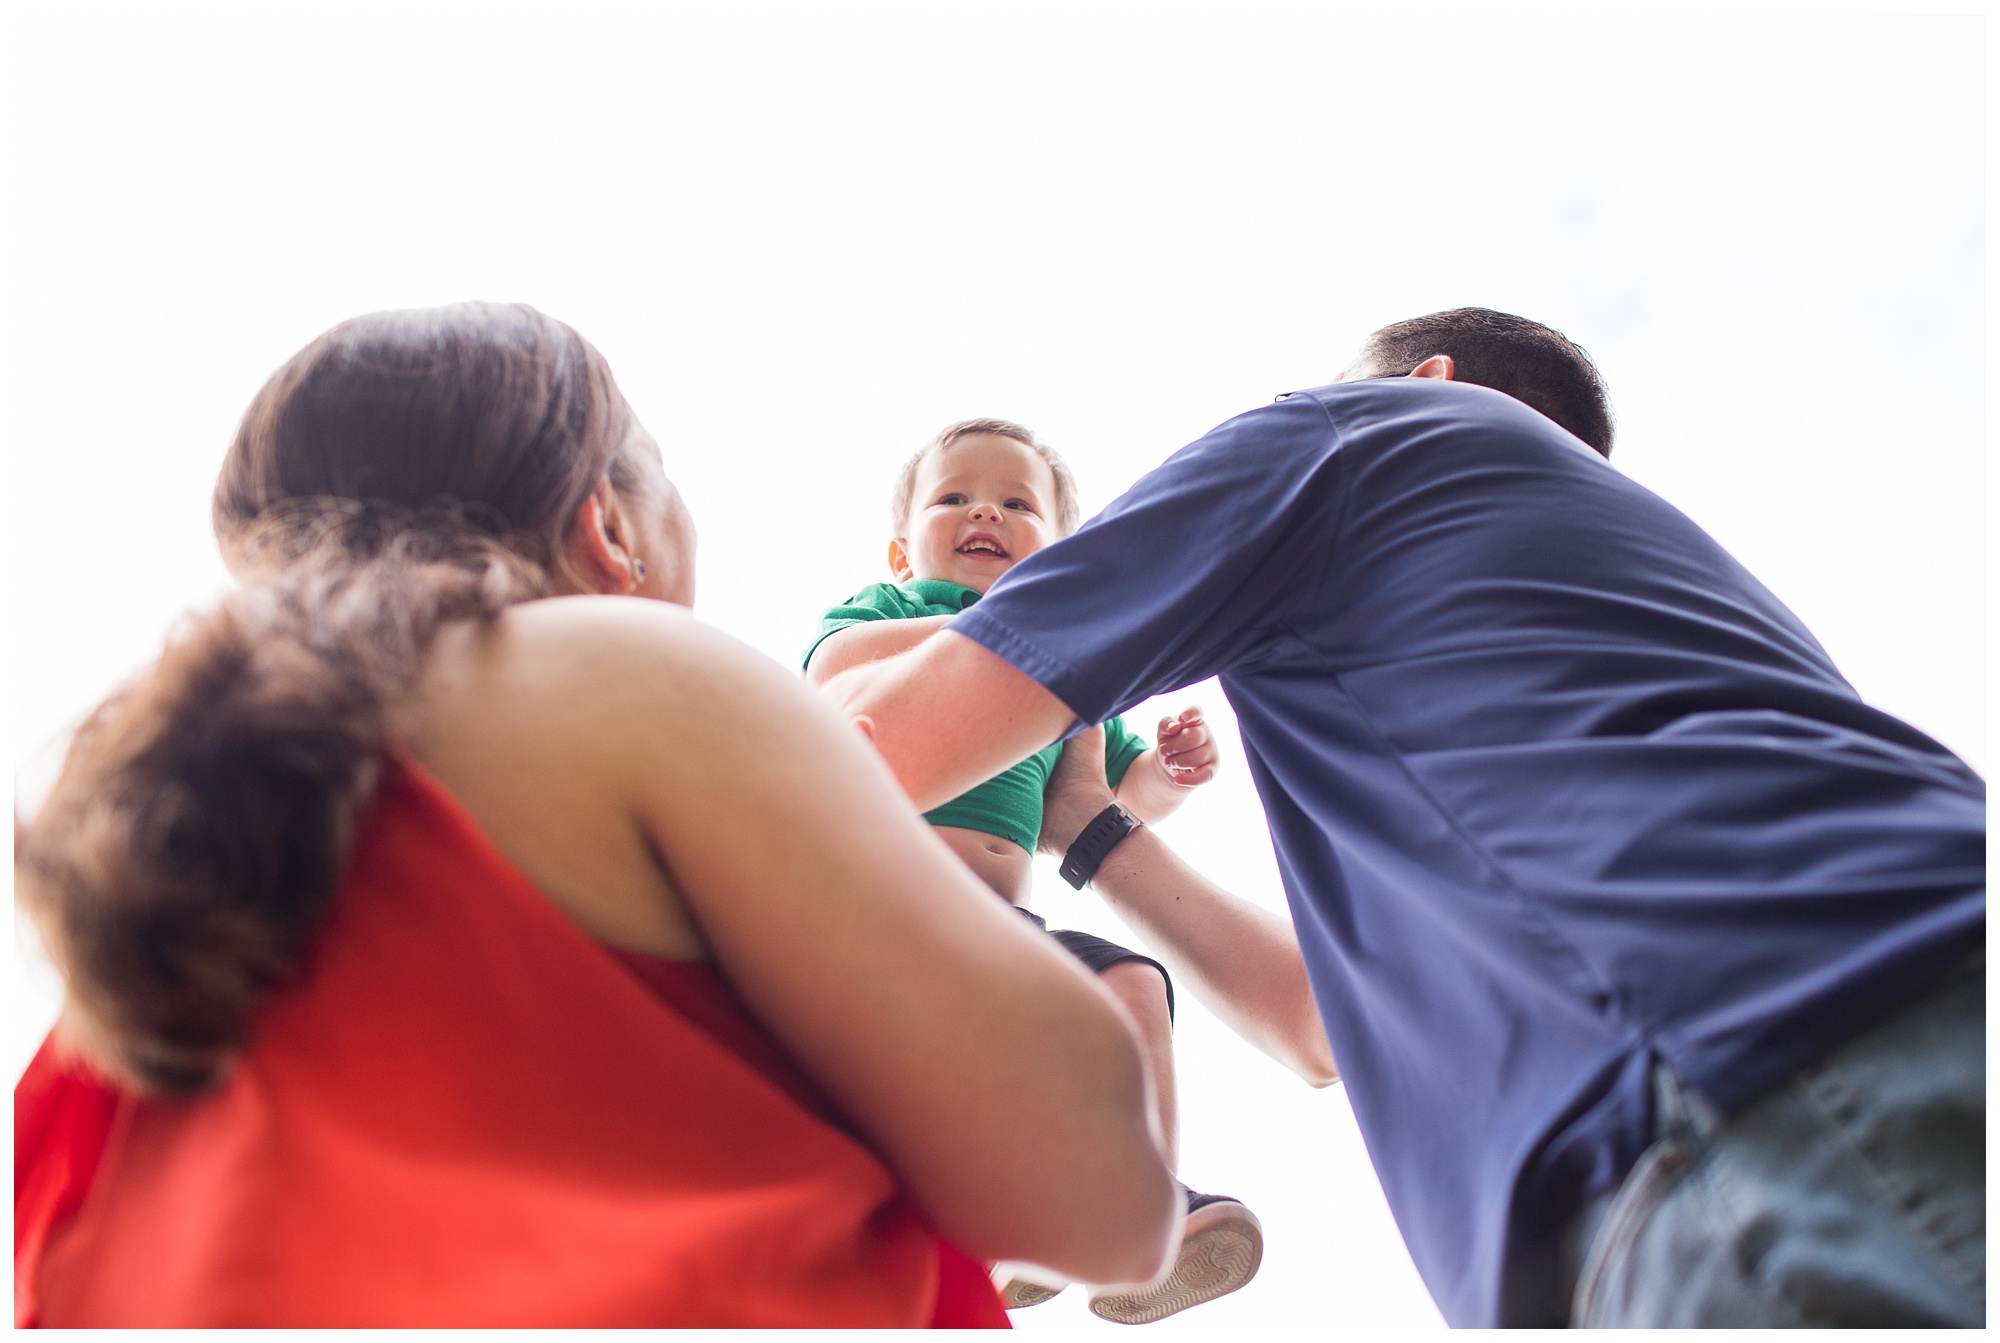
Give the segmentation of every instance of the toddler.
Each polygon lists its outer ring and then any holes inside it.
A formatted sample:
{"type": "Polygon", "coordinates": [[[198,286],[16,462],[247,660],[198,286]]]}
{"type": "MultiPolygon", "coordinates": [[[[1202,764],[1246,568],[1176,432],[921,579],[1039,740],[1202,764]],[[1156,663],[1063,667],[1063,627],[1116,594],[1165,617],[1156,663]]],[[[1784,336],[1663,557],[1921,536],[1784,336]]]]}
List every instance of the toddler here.
{"type": "MultiPolygon", "coordinates": [[[[1075,482],[1062,459],[1018,424],[988,419],[952,424],[904,466],[893,497],[888,562],[897,584],[873,583],[826,613],[804,659],[806,674],[815,684],[851,667],[897,654],[921,642],[984,594],[1013,564],[1074,530],[1079,521],[1075,482]]],[[[978,876],[1040,928],[1047,924],[1026,909],[1045,786],[1062,749],[1058,743],[925,815],[938,833],[978,876]]],[[[1093,1287],[1089,1306],[1097,1315],[1123,1323],[1149,1323],[1247,1284],[1261,1260],[1262,1232],[1254,1215],[1237,1200],[1189,1191],[1189,1218],[1177,1262],[1164,1277],[1150,1284],[1093,1287]]],[[[1214,777],[1218,753],[1198,708],[1161,721],[1151,746],[1115,718],[1105,725],[1106,774],[1120,803],[1142,821],[1152,823],[1171,813],[1192,789],[1214,777]]],[[[1154,1083],[1158,1124],[1168,1165],[1175,1165],[1177,1136],[1171,1031],[1174,1004],[1171,980],[1158,961],[1088,933],[1056,930],[1049,934],[1099,976],[1128,1012],[1154,1083]]],[[[1035,1304],[1062,1290],[1043,1273],[1009,1265],[995,1271],[1010,1309],[1035,1304]]]]}

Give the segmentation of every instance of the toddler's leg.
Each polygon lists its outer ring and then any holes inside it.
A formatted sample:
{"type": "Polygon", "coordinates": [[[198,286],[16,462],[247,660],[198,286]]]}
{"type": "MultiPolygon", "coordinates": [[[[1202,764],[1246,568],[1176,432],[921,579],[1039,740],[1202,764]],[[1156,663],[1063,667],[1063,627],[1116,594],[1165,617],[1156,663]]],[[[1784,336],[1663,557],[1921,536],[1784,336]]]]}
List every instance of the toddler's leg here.
{"type": "MultiPolygon", "coordinates": [[[[1151,961],[1126,958],[1102,967],[1090,966],[1117,1000],[1139,1045],[1153,1093],[1155,1137],[1170,1171],[1177,1168],[1177,1109],[1171,1033],[1172,1023],[1165,976],[1151,961]]],[[[1061,1279],[1045,1280],[1046,1275],[1025,1265],[996,1265],[995,1280],[1007,1309],[1014,1310],[1046,1301],[1062,1290],[1061,1279]]],[[[1058,938],[1089,936],[1081,934],[1057,934],[1058,938]]],[[[1089,966],[1090,956],[1079,955],[1089,966]]]]}
{"type": "Polygon", "coordinates": [[[1157,1140],[1170,1170],[1177,1170],[1178,1142],[1177,1102],[1172,1040],[1175,995],[1167,971],[1157,961],[1093,934],[1075,930],[1048,930],[1043,918],[1025,909],[1018,909],[1023,916],[1046,931],[1104,983],[1123,1008],[1153,1085],[1157,1140]]]}
{"type": "MultiPolygon", "coordinates": [[[[1187,1191],[1188,1215],[1177,1260],[1162,1277],[1146,1284],[1102,1285],[1091,1288],[1089,1307],[1099,1317],[1126,1324],[1150,1323],[1238,1289],[1255,1276],[1262,1257],[1262,1232],[1256,1216],[1237,1199],[1187,1191]]],[[[1117,999],[1130,1021],[1155,1087],[1156,1119],[1163,1154],[1171,1169],[1177,1162],[1177,1116],[1169,1002],[1164,974],[1148,961],[1127,958],[1098,969],[1099,978],[1117,999]]]]}
{"type": "Polygon", "coordinates": [[[1165,978],[1149,961],[1131,959],[1118,961],[1099,971],[1099,979],[1112,993],[1126,1012],[1153,1084],[1157,1138],[1169,1170],[1177,1170],[1178,1151],[1177,1104],[1171,1018],[1165,978]]]}
{"type": "MultiPolygon", "coordinates": [[[[1237,1199],[1193,1192],[1185,1188],[1189,1210],[1181,1248],[1174,1265],[1160,1278],[1146,1284],[1102,1285],[1090,1289],[1090,1309],[1102,1318],[1128,1324],[1148,1323],[1239,1289],[1255,1276],[1262,1258],[1262,1232],[1256,1216],[1237,1199]]],[[[1122,1006],[1154,1086],[1158,1140],[1169,1168],[1177,1168],[1178,1143],[1177,1104],[1172,1038],[1174,994],[1167,972],[1157,962],[1096,936],[1078,931],[1058,930],[1050,933],[1100,979],[1122,1006]]],[[[1059,1290],[1017,1279],[1005,1285],[1010,1309],[1045,1299],[1059,1290]]],[[[1043,929],[1046,922],[1028,910],[1019,911],[1043,929]]]]}

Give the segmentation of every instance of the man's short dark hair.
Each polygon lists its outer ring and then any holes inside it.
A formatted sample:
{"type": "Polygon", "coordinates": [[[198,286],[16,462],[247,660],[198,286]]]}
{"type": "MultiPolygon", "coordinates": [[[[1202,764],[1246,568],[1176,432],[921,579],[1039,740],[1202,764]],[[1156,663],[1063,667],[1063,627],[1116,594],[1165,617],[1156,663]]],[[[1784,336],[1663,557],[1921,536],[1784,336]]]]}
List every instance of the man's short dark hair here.
{"type": "Polygon", "coordinates": [[[1532,407],[1608,458],[1615,430],[1603,377],[1586,351],[1552,328],[1522,317],[1470,306],[1421,316],[1383,327],[1368,338],[1361,355],[1373,376],[1406,376],[1430,356],[1447,355],[1454,361],[1454,379],[1500,390],[1532,407]]]}

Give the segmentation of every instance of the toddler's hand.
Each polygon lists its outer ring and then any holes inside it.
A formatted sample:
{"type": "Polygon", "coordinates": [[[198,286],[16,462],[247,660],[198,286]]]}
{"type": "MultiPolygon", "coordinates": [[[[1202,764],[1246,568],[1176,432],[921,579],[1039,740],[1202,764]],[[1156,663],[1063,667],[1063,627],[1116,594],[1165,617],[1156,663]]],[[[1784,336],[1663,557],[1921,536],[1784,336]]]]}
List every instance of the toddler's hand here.
{"type": "Polygon", "coordinates": [[[1198,706],[1161,720],[1156,741],[1160,761],[1170,781],[1178,787],[1192,788],[1213,780],[1219,767],[1219,750],[1198,706]]]}

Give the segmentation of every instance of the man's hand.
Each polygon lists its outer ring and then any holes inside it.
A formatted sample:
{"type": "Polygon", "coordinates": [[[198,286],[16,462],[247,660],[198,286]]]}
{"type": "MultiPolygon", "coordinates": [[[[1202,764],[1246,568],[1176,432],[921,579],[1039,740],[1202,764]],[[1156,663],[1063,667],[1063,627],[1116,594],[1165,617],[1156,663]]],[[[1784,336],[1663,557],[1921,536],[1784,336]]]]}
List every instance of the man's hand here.
{"type": "Polygon", "coordinates": [[[1178,787],[1192,788],[1210,781],[1215,777],[1219,766],[1219,750],[1198,706],[1193,706],[1160,721],[1156,741],[1158,758],[1170,781],[1178,787]]]}
{"type": "Polygon", "coordinates": [[[1043,852],[1063,856],[1086,825],[1114,801],[1114,796],[1106,777],[1104,762],[1104,732],[1100,726],[1078,734],[1064,744],[1062,754],[1046,788],[1041,832],[1038,847],[1043,852]]]}

